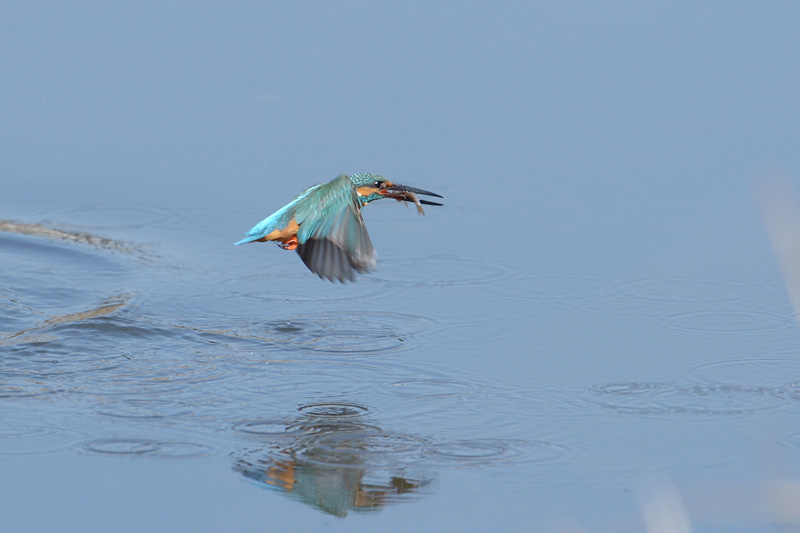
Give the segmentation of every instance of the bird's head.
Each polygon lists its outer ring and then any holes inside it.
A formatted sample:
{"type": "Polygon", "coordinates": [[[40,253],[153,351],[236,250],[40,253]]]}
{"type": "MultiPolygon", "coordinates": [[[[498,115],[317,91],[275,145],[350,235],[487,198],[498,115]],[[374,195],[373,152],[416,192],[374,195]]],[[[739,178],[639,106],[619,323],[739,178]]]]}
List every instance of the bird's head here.
{"type": "Polygon", "coordinates": [[[350,176],[350,179],[356,189],[363,206],[372,201],[384,198],[392,198],[402,201],[418,202],[427,205],[441,206],[443,204],[425,200],[419,200],[413,195],[418,194],[442,198],[441,195],[417,188],[395,183],[380,175],[368,173],[358,173],[350,176]]]}

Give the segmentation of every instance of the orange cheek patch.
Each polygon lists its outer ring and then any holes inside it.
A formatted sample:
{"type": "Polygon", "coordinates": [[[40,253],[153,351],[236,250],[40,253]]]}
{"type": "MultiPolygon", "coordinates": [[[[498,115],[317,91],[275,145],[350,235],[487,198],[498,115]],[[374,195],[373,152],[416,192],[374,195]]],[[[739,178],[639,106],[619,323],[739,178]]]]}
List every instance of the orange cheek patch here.
{"type": "Polygon", "coordinates": [[[357,190],[358,195],[362,197],[367,197],[376,192],[380,193],[382,192],[378,189],[374,187],[358,187],[357,190]]]}

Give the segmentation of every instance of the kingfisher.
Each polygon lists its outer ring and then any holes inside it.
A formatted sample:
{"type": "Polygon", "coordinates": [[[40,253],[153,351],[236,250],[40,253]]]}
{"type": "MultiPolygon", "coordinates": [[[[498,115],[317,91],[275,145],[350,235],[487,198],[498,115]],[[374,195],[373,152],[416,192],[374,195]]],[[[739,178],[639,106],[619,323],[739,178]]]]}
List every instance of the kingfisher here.
{"type": "Polygon", "coordinates": [[[439,206],[443,204],[416,197],[422,195],[443,198],[441,195],[420,189],[395,183],[380,175],[369,173],[358,173],[350,175],[343,174],[329,182],[312,186],[299,194],[294,200],[257,224],[236,245],[254,242],[276,241],[280,247],[286,250],[296,250],[305,265],[322,279],[342,282],[355,280],[355,272],[364,273],[374,269],[378,257],[373,247],[360,210],[372,201],[387,198],[414,203],[419,213],[424,215],[422,205],[439,206]]]}

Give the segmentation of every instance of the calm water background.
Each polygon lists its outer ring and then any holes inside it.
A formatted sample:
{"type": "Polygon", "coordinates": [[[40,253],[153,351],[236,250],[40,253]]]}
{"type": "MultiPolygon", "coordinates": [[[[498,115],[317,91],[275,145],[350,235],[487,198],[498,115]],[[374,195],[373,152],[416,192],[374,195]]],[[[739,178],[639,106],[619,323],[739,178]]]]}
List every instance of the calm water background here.
{"type": "Polygon", "coordinates": [[[410,3],[398,8],[372,3],[34,3],[0,5],[0,113],[0,220],[0,280],[0,531],[284,530],[439,530],[636,531],[693,530],[766,531],[799,526],[800,336],[752,191],[758,178],[799,176],[800,74],[797,4],[658,5],[635,3],[410,3]],[[444,194],[446,207],[428,209],[425,219],[393,201],[370,205],[364,214],[381,262],[377,271],[345,286],[321,282],[295,256],[270,245],[231,246],[244,231],[312,184],[363,170],[444,194]]]}

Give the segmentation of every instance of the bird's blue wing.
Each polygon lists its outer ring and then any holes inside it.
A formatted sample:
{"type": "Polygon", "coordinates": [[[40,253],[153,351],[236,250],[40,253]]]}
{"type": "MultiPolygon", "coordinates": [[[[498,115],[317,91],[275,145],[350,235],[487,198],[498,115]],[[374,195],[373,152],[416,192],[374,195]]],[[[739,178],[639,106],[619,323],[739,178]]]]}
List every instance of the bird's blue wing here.
{"type": "Polygon", "coordinates": [[[328,183],[323,184],[308,190],[302,202],[298,203],[294,215],[299,227],[297,236],[299,244],[297,251],[308,268],[322,278],[341,281],[355,279],[355,272],[367,272],[374,268],[377,261],[377,255],[373,247],[361,214],[361,204],[356,190],[348,176],[342,175],[328,183]]]}
{"type": "Polygon", "coordinates": [[[235,243],[235,245],[239,245],[259,240],[275,230],[285,228],[291,221],[294,216],[298,205],[311,191],[321,186],[317,185],[306,190],[291,202],[276,212],[261,221],[246,233],[247,237],[235,243]]]}

